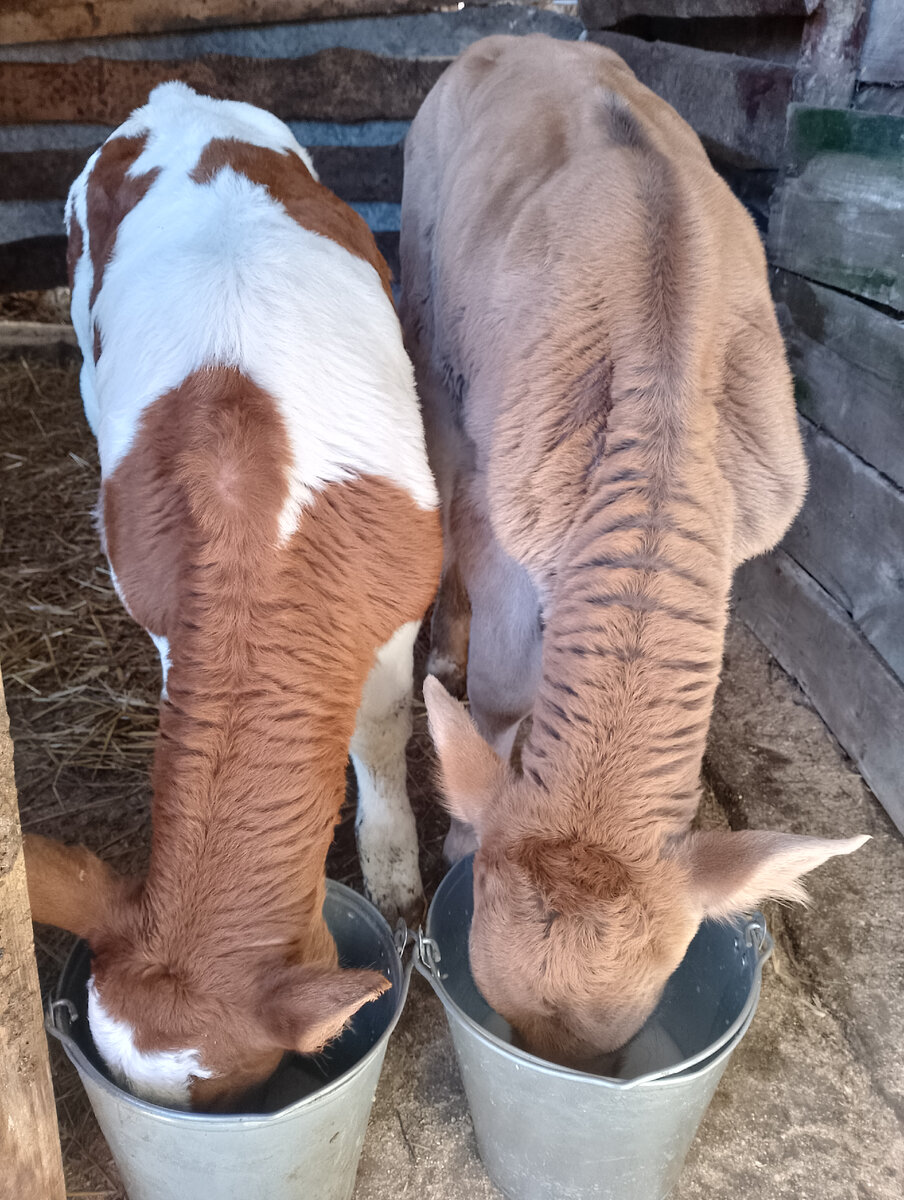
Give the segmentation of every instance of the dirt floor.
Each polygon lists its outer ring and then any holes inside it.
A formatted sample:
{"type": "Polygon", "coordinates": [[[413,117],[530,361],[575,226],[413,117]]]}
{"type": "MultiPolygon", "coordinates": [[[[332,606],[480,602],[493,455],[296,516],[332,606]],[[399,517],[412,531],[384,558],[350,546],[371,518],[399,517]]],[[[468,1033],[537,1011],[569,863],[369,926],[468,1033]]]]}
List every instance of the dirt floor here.
{"type": "MultiPolygon", "coordinates": [[[[867,832],[875,839],[853,858],[835,861],[813,877],[811,909],[771,909],[768,916],[777,944],[753,1028],[734,1056],[689,1156],[677,1200],[849,1200],[854,1197],[896,1200],[904,1193],[904,954],[904,844],[801,694],[745,628],[734,626],[710,739],[704,823],[838,835],[867,832]]],[[[23,827],[86,844],[124,871],[141,871],[148,847],[148,771],[156,721],[159,668],[154,647],[118,605],[91,521],[98,480],[96,454],[78,399],[77,368],[32,357],[0,363],[0,652],[16,754],[23,827]]],[[[499,1195],[483,1173],[441,1008],[427,986],[415,975],[406,1011],[391,1042],[360,1169],[355,1200],[415,1197],[425,1200],[482,1200],[499,1195]]],[[[125,1195],[73,1068],[54,1044],[51,1051],[69,1196],[116,1200],[125,1195]]],[[[433,760],[421,706],[409,753],[409,782],[422,837],[422,865],[429,892],[440,879],[443,826],[432,785],[433,760]]],[[[353,836],[353,804],[347,803],[329,866],[331,875],[360,888],[353,836]]],[[[72,939],[38,927],[36,937],[42,985],[54,985],[72,939]]]]}

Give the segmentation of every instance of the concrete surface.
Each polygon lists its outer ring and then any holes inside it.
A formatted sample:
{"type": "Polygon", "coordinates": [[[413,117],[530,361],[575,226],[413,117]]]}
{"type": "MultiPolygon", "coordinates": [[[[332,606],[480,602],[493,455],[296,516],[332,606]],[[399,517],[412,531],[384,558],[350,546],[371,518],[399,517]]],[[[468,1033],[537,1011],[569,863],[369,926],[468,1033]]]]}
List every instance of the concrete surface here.
{"type": "MultiPolygon", "coordinates": [[[[904,1136],[902,1132],[904,1040],[904,932],[904,843],[800,692],[747,629],[735,623],[728,638],[725,670],[713,720],[707,771],[712,787],[704,807],[704,823],[833,835],[871,833],[874,840],[851,858],[831,862],[811,877],[811,909],[769,907],[767,917],[778,947],[765,972],[763,993],[753,1026],[731,1061],[691,1152],[673,1200],[899,1200],[904,1193],[904,1136]]],[[[354,1200],[486,1200],[500,1196],[481,1169],[441,1005],[416,974],[406,1011],[389,1048],[361,1164],[354,1200]]]]}

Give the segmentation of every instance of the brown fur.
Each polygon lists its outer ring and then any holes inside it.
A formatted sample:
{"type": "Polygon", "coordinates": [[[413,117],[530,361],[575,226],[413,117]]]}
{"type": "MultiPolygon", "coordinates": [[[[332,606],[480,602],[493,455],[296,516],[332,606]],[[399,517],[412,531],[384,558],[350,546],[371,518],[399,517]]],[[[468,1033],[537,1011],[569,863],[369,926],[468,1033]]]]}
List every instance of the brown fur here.
{"type": "MultiPolygon", "coordinates": [[[[127,173],[143,152],[148,138],[144,135],[114,138],[105,144],[91,173],[86,199],[89,244],[94,277],[88,306],[93,307],[102,286],[105,269],[112,257],[119,226],[122,221],[145,195],[159,173],[158,168],[137,176],[131,176],[127,173]]],[[[73,265],[79,256],[73,256],[73,265]]]]}
{"type": "MultiPolygon", "coordinates": [[[[121,892],[92,908],[90,921],[78,911],[67,926],[72,866],[32,861],[35,878],[45,880],[33,897],[35,919],[65,925],[92,940],[95,978],[109,1012],[138,1030],[141,1051],[195,1045],[219,1077],[192,1085],[195,1105],[214,1106],[272,1071],[284,1049],[316,1050],[339,1031],[354,1010],[388,986],[379,974],[335,970],[336,949],[321,917],[327,851],[345,791],[345,766],[362,689],[376,651],[403,623],[420,618],[431,600],[439,565],[438,515],[420,509],[406,493],[385,479],[365,477],[326,486],[303,512],[290,545],[277,549],[277,520],[286,491],[287,439],[275,406],[267,395],[232,369],[200,371],[146,410],[133,446],[103,487],[102,510],[108,554],[130,612],[149,630],[168,637],[173,657],[155,757],[152,855],[147,879],[124,905],[121,892]]],[[[83,850],[80,854],[106,887],[112,874],[83,850]]]]}
{"type": "Polygon", "coordinates": [[[210,182],[223,167],[230,167],[266,189],[273,199],[281,203],[291,217],[303,227],[334,241],[374,267],[378,274],[385,292],[392,302],[391,273],[385,260],[378,250],[372,233],[364,220],[332,192],[314,179],[303,162],[295,154],[283,153],[231,139],[214,139],[209,142],[191,176],[198,183],[210,182]]]}
{"type": "MultiPolygon", "coordinates": [[[[768,894],[796,895],[796,877],[783,839],[745,855],[689,835],[698,800],[700,767],[719,670],[733,567],[776,542],[801,504],[806,475],[788,371],[768,289],[764,256],[753,224],[711,167],[693,131],[605,48],[538,38],[490,38],[466,52],[430,93],[407,137],[402,223],[403,319],[424,405],[429,449],[443,496],[446,536],[444,577],[460,570],[472,608],[467,679],[474,725],[433,680],[424,686],[449,808],[478,838],[471,954],[475,977],[489,1000],[537,1051],[573,1063],[620,1046],[646,1018],[706,912],[730,913],[768,894]],[[520,719],[533,717],[518,775],[508,761],[520,719]],[[718,857],[734,862],[713,888],[703,883],[718,857]]],[[[852,844],[809,841],[808,868],[852,844]]]]}

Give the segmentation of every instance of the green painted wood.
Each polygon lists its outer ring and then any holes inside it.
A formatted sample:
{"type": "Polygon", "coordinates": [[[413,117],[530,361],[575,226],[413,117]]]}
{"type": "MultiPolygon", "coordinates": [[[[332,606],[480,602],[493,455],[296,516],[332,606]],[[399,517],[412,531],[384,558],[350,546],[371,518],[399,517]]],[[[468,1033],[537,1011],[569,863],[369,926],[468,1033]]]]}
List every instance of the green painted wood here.
{"type": "Polygon", "coordinates": [[[752,561],[740,568],[735,581],[735,605],[738,615],[757,634],[785,670],[799,681],[800,685],[901,831],[904,827],[904,685],[874,651],[842,608],[788,555],[780,551],[752,561]]]}
{"type": "Polygon", "coordinates": [[[867,113],[793,106],[789,124],[789,172],[772,205],[768,246],[771,261],[791,271],[904,312],[904,118],[867,113]]]}
{"type": "Polygon", "coordinates": [[[904,488],[904,323],[856,299],[781,270],[772,271],[772,288],[792,367],[799,412],[898,485],[904,488]]]}
{"type": "Polygon", "coordinates": [[[608,46],[624,58],[639,79],[669,103],[692,125],[711,152],[738,165],[752,167],[776,167],[781,165],[787,107],[791,98],[793,70],[788,66],[666,42],[647,42],[639,38],[617,33],[593,32],[590,39],[608,46]]]}
{"type": "Polygon", "coordinates": [[[782,547],[831,594],[891,669],[904,680],[904,492],[805,418],[801,423],[810,472],[810,486],[804,506],[782,543],[782,547]]]}

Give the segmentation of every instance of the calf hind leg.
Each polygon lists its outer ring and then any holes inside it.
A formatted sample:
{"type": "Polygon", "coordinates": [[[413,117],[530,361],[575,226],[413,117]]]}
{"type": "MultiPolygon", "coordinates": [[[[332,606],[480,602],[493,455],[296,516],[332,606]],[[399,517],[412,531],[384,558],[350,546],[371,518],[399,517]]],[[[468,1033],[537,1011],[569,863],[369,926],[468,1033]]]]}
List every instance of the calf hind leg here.
{"type": "Polygon", "coordinates": [[[417,620],[401,627],[378,653],[376,662],[366,680],[350,750],[358,785],[356,828],[358,850],[367,894],[393,926],[400,915],[415,928],[424,912],[424,894],[420,876],[416,825],[407,795],[406,776],[406,748],[412,729],[411,717],[413,650],[420,624],[417,620]]]}

